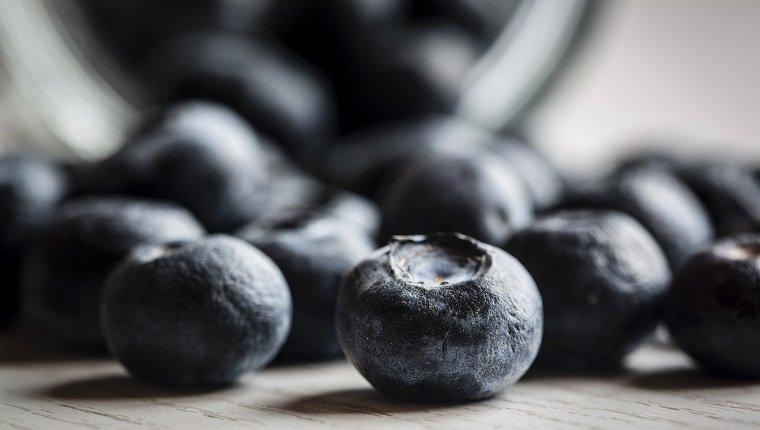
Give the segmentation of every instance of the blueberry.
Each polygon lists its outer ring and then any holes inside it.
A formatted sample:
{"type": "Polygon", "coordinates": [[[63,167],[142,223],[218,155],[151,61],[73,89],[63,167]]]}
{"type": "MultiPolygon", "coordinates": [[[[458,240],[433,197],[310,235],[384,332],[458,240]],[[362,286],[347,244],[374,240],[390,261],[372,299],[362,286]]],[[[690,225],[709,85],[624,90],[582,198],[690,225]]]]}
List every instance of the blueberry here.
{"type": "Polygon", "coordinates": [[[543,342],[536,363],[542,367],[565,369],[593,369],[618,367],[623,357],[656,328],[657,309],[666,291],[670,273],[663,253],[649,233],[634,219],[620,212],[608,211],[563,211],[541,218],[530,227],[518,233],[509,240],[505,249],[522,263],[535,280],[543,298],[545,323],[543,342]]]}
{"type": "Polygon", "coordinates": [[[215,386],[231,384],[244,373],[263,366],[274,357],[288,333],[291,315],[291,302],[286,283],[280,271],[264,254],[240,240],[225,236],[212,236],[198,241],[147,245],[136,249],[109,277],[102,299],[102,321],[109,349],[133,376],[150,382],[172,386],[215,386]]]}
{"type": "Polygon", "coordinates": [[[532,203],[520,179],[505,165],[483,157],[442,156],[429,160],[421,160],[406,167],[388,186],[386,195],[381,205],[383,213],[383,231],[385,235],[400,234],[421,234],[439,231],[457,231],[488,243],[500,245],[515,231],[527,226],[532,220],[533,212],[532,203]]]}
{"type": "Polygon", "coordinates": [[[441,233],[427,236],[397,237],[354,268],[342,286],[339,295],[336,321],[341,344],[346,355],[363,376],[379,391],[394,398],[416,401],[468,401],[492,396],[519,379],[531,364],[539,348],[543,322],[541,299],[532,278],[517,261],[503,251],[462,235],[441,233]]]}
{"type": "Polygon", "coordinates": [[[637,166],[620,170],[607,180],[577,188],[565,202],[563,206],[574,208],[583,207],[613,209],[627,213],[639,221],[652,235],[661,247],[672,269],[679,267],[689,256],[708,244],[714,235],[709,217],[704,208],[691,190],[674,175],[665,170],[646,166],[637,166]]]}
{"type": "Polygon", "coordinates": [[[261,195],[267,176],[267,162],[256,135],[247,123],[230,110],[215,104],[200,102],[189,102],[170,107],[161,115],[148,121],[122,149],[109,158],[97,163],[80,176],[80,188],[85,192],[138,195],[175,201],[186,207],[211,231],[230,231],[255,218],[258,213],[261,195]]]}
{"type": "Polygon", "coordinates": [[[379,35],[363,49],[364,57],[360,59],[357,72],[352,81],[355,98],[351,109],[362,114],[359,122],[366,124],[397,119],[423,117],[427,115],[450,113],[455,111],[466,76],[480,57],[483,49],[475,40],[457,28],[442,22],[429,22],[419,25],[409,26],[379,35]]]}
{"type": "Polygon", "coordinates": [[[508,163],[522,180],[530,196],[537,211],[541,211],[551,208],[561,201],[564,191],[564,179],[558,170],[544,154],[537,149],[516,137],[507,137],[509,138],[494,139],[493,143],[483,149],[488,153],[489,151],[508,163]]]}
{"type": "Polygon", "coordinates": [[[61,200],[66,196],[68,189],[68,182],[64,171],[56,164],[51,161],[32,155],[16,154],[0,157],[0,223],[0,277],[2,284],[0,288],[0,327],[8,322],[16,313],[18,306],[18,281],[20,261],[28,243],[36,233],[52,216],[61,200]]]}
{"type": "Polygon", "coordinates": [[[340,348],[335,331],[335,303],[341,282],[350,269],[375,249],[372,239],[359,225],[352,225],[350,221],[335,215],[331,216],[317,210],[284,216],[275,224],[255,223],[243,229],[238,235],[267,254],[277,265],[283,273],[290,289],[293,301],[293,321],[291,331],[280,355],[284,359],[301,360],[331,358],[340,355],[340,348]]]}
{"type": "Polygon", "coordinates": [[[40,232],[24,261],[22,276],[22,283],[26,310],[29,316],[59,338],[79,346],[88,347],[102,346],[102,337],[98,316],[98,304],[105,279],[114,266],[135,247],[144,243],[194,239],[203,235],[203,229],[187,211],[173,204],[116,197],[92,197],[73,200],[64,204],[56,215],[40,232]]]}
{"type": "Polygon", "coordinates": [[[212,34],[191,34],[173,40],[157,52],[146,72],[146,76],[156,90],[162,92],[162,100],[185,98],[213,100],[228,105],[237,111],[260,131],[269,135],[293,151],[298,151],[318,143],[332,135],[335,120],[332,97],[329,91],[307,64],[275,45],[256,42],[235,36],[212,34]]]}
{"type": "Polygon", "coordinates": [[[750,170],[738,164],[729,162],[703,162],[701,163],[687,164],[683,163],[676,171],[679,177],[694,191],[706,208],[711,218],[717,234],[722,236],[745,231],[760,231],[760,184],[753,176],[750,170]]]}
{"type": "MultiPolygon", "coordinates": [[[[374,203],[358,195],[313,181],[309,181],[302,184],[298,191],[282,197],[291,201],[284,204],[279,205],[278,211],[271,211],[252,224],[264,225],[268,223],[278,223],[285,219],[306,216],[310,218],[326,218],[333,219],[342,223],[347,223],[359,229],[370,237],[374,237],[379,233],[380,223],[380,211],[374,203]]],[[[280,187],[274,186],[276,192],[280,187]]]]}
{"type": "Polygon", "coordinates": [[[726,376],[760,378],[760,339],[757,335],[760,331],[760,235],[745,233],[740,235],[725,238],[695,255],[676,273],[664,307],[667,326],[674,341],[704,368],[714,373],[726,376]]]}
{"type": "Polygon", "coordinates": [[[313,151],[305,156],[305,164],[312,164],[309,169],[331,182],[368,196],[375,196],[385,179],[397,174],[399,170],[413,159],[451,151],[462,153],[470,152],[474,147],[491,140],[491,136],[483,130],[461,119],[451,116],[435,116],[422,119],[407,120],[373,126],[353,134],[336,145],[326,150],[313,151]]]}
{"type": "Polygon", "coordinates": [[[324,73],[334,91],[340,111],[338,120],[341,132],[357,129],[364,116],[354,102],[357,98],[357,91],[362,91],[361,87],[353,84],[361,67],[363,59],[372,51],[368,48],[379,36],[396,28],[405,17],[408,0],[337,0],[323,1],[301,0],[285,0],[276,2],[270,29],[277,39],[324,73]]]}

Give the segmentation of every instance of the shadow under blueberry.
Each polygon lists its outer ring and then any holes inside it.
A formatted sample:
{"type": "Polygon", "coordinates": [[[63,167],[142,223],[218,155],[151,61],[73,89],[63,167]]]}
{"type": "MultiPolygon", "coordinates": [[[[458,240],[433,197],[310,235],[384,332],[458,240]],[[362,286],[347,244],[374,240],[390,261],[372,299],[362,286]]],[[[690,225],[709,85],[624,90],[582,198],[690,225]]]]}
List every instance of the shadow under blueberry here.
{"type": "Polygon", "coordinates": [[[655,391],[680,390],[694,390],[717,389],[756,385],[760,385],[760,379],[744,379],[714,376],[697,368],[684,367],[686,368],[669,368],[635,375],[625,381],[629,385],[638,388],[655,391]]]}
{"type": "Polygon", "coordinates": [[[42,389],[37,394],[47,397],[62,400],[113,400],[136,399],[165,398],[172,398],[194,396],[231,389],[236,385],[217,387],[188,389],[190,388],[167,388],[151,385],[122,374],[111,374],[67,382],[42,389]]]}
{"type": "Polygon", "coordinates": [[[292,412],[307,415],[351,414],[362,415],[387,416],[404,413],[415,413],[452,408],[459,405],[451,403],[417,403],[399,402],[384,396],[371,388],[359,388],[333,391],[299,398],[279,406],[277,408],[292,412]]]}
{"type": "Polygon", "coordinates": [[[537,367],[531,368],[521,379],[521,381],[539,381],[541,382],[553,380],[591,379],[608,380],[620,380],[631,374],[631,370],[623,366],[617,366],[615,367],[580,369],[568,369],[562,370],[537,367]]]}

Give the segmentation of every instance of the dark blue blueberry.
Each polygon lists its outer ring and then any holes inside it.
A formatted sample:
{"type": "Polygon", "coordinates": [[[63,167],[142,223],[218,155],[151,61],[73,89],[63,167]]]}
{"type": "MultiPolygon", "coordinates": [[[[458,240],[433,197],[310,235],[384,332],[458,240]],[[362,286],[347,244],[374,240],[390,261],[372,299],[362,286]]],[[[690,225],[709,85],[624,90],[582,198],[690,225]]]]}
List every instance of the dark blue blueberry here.
{"type": "Polygon", "coordinates": [[[609,179],[574,187],[564,203],[564,207],[613,209],[625,212],[640,222],[652,235],[659,244],[667,257],[671,268],[676,269],[691,255],[705,246],[712,240],[713,232],[709,217],[701,203],[691,190],[674,175],[663,169],[647,166],[633,166],[619,171],[609,179]]]}
{"type": "Polygon", "coordinates": [[[351,81],[354,97],[351,103],[352,110],[362,116],[356,121],[362,124],[368,124],[397,119],[418,118],[433,114],[451,113],[455,111],[467,75],[480,57],[483,49],[470,35],[447,23],[430,21],[416,25],[410,25],[380,34],[363,47],[363,56],[359,59],[356,72],[351,81]]]}
{"type": "Polygon", "coordinates": [[[726,238],[693,256],[676,274],[664,306],[667,326],[674,342],[706,369],[720,375],[737,377],[760,378],[760,306],[760,235],[746,233],[737,236],[726,238]]]}
{"type": "Polygon", "coordinates": [[[546,216],[511,238],[505,248],[523,264],[534,278],[543,298],[545,323],[543,342],[536,364],[548,368],[571,369],[589,369],[612,368],[620,366],[623,357],[653,331],[657,323],[657,309],[666,291],[670,273],[666,260],[661,250],[650,234],[630,216],[614,211],[565,211],[546,216]]]}
{"type": "Polygon", "coordinates": [[[190,213],[174,204],[117,197],[92,197],[73,200],[64,204],[55,216],[39,233],[24,261],[22,281],[26,312],[31,318],[57,337],[72,344],[85,347],[100,347],[103,341],[98,316],[98,306],[105,279],[114,266],[135,247],[146,243],[196,239],[204,234],[204,230],[190,213]]]}
{"type": "Polygon", "coordinates": [[[395,234],[421,234],[439,231],[454,231],[469,235],[487,243],[501,245],[515,231],[525,227],[532,221],[533,213],[532,202],[520,178],[505,164],[483,157],[441,156],[428,160],[420,160],[407,166],[388,186],[381,206],[383,214],[383,233],[386,237],[395,234]]]}
{"type": "Polygon", "coordinates": [[[232,384],[244,373],[264,366],[274,357],[287,336],[291,317],[291,302],[286,283],[280,271],[264,254],[240,240],[225,236],[211,236],[202,240],[149,245],[137,248],[109,277],[102,301],[102,321],[109,349],[133,376],[154,383],[173,386],[214,386],[232,384]]]}
{"type": "Polygon", "coordinates": [[[271,185],[267,209],[258,220],[254,221],[251,225],[263,226],[281,223],[285,220],[307,217],[311,219],[324,218],[334,219],[342,223],[346,223],[361,230],[370,237],[375,237],[379,233],[380,225],[380,211],[374,203],[358,195],[329,186],[324,185],[306,177],[298,178],[280,178],[271,185]],[[283,184],[282,181],[289,181],[289,184],[283,184]]]}
{"type": "Polygon", "coordinates": [[[345,354],[362,375],[379,391],[394,398],[416,401],[468,401],[492,396],[518,380],[531,364],[539,348],[543,321],[541,299],[532,278],[518,262],[503,251],[459,234],[436,234],[427,236],[395,237],[389,245],[377,251],[353,269],[340,290],[337,313],[337,328],[345,354]]]}
{"type": "Polygon", "coordinates": [[[428,118],[402,121],[370,127],[352,135],[332,147],[306,154],[304,162],[314,172],[328,181],[371,197],[375,197],[382,183],[388,178],[396,175],[401,168],[415,159],[445,152],[467,153],[493,139],[487,132],[461,119],[451,116],[434,116],[428,118]]]}
{"type": "Polygon", "coordinates": [[[484,147],[484,156],[494,154],[509,165],[521,179],[532,200],[536,211],[547,210],[560,202],[564,193],[564,179],[557,169],[545,155],[533,146],[515,137],[495,138],[492,143],[484,147]]]}
{"type": "Polygon", "coordinates": [[[320,143],[333,133],[335,118],[332,96],[329,91],[307,64],[277,46],[234,36],[214,34],[192,34],[173,40],[158,51],[146,73],[147,78],[165,100],[184,98],[213,100],[235,109],[258,130],[295,152],[320,143]]]}
{"type": "Polygon", "coordinates": [[[54,213],[59,203],[68,193],[68,182],[64,170],[51,161],[31,155],[16,154],[0,157],[0,326],[10,321],[17,311],[18,305],[18,279],[20,262],[29,242],[54,213]]]}
{"type": "Polygon", "coordinates": [[[298,214],[283,215],[276,223],[254,223],[244,228],[238,235],[267,254],[277,265],[285,276],[293,298],[293,322],[290,334],[280,355],[284,359],[297,360],[320,359],[339,356],[341,351],[335,331],[335,303],[341,282],[350,269],[375,249],[374,242],[362,227],[337,213],[330,214],[317,208],[298,214]]]}
{"type": "Polygon", "coordinates": [[[356,84],[358,74],[361,69],[363,59],[371,52],[370,46],[379,36],[397,28],[406,15],[408,0],[335,0],[323,1],[301,0],[277,0],[269,21],[269,28],[276,38],[307,61],[325,73],[334,92],[340,111],[338,117],[341,132],[353,130],[360,126],[366,116],[355,103],[363,88],[356,84]]]}
{"type": "Polygon", "coordinates": [[[81,191],[116,194],[131,194],[175,201],[187,208],[211,231],[227,231],[235,229],[257,216],[262,192],[267,176],[267,158],[256,135],[247,123],[233,112],[219,105],[200,102],[187,102],[169,108],[156,118],[149,120],[135,136],[113,156],[95,164],[79,177],[81,191]]]}
{"type": "Polygon", "coordinates": [[[677,175],[695,192],[707,210],[711,218],[717,234],[722,236],[740,232],[751,231],[760,232],[760,184],[749,169],[733,162],[702,162],[690,164],[682,163],[676,170],[677,175]]]}

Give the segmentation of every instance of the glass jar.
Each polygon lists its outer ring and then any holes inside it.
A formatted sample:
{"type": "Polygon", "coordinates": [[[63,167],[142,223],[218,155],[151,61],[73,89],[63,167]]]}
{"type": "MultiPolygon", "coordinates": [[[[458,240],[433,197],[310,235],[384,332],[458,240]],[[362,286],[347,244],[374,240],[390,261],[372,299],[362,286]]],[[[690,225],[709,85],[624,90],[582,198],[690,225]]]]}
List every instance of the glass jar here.
{"type": "MultiPolygon", "coordinates": [[[[76,0],[0,0],[0,128],[6,136],[0,133],[0,140],[23,141],[58,155],[72,155],[87,159],[100,157],[113,151],[136,120],[141,109],[151,103],[137,84],[114,61],[98,40],[76,0]]],[[[523,0],[491,46],[470,71],[463,84],[458,113],[496,131],[508,126],[526,110],[568,50],[588,9],[588,0],[523,0]]]]}

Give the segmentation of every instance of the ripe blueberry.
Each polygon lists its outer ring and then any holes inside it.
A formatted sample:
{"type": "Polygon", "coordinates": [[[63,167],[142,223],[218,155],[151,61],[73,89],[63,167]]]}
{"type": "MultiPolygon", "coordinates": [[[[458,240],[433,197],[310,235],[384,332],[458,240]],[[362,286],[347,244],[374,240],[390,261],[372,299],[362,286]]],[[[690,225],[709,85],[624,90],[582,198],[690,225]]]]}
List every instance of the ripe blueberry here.
{"type": "Polygon", "coordinates": [[[326,216],[317,211],[307,212],[281,218],[278,222],[270,225],[257,223],[248,226],[239,233],[240,237],[260,249],[271,258],[283,273],[290,289],[293,301],[293,321],[290,334],[280,354],[282,358],[298,360],[330,358],[341,354],[335,330],[335,304],[340,283],[351,268],[374,250],[375,246],[369,235],[359,226],[337,216],[326,216]]]}
{"type": "Polygon", "coordinates": [[[55,216],[40,232],[25,259],[22,275],[22,285],[27,312],[30,317],[56,336],[77,346],[102,347],[102,336],[98,316],[98,306],[105,279],[114,266],[135,247],[144,243],[194,239],[203,235],[203,229],[189,212],[173,204],[115,197],[92,197],[73,200],[64,204],[55,216]]]}
{"type": "Polygon", "coordinates": [[[109,349],[133,376],[151,382],[174,386],[215,386],[233,383],[243,373],[263,366],[273,358],[287,335],[291,316],[291,302],[286,283],[277,267],[261,252],[240,240],[225,236],[212,236],[195,241],[147,245],[136,249],[109,277],[102,299],[102,322],[109,349]]]}
{"type": "Polygon", "coordinates": [[[654,240],[640,224],[626,214],[610,211],[565,211],[549,215],[536,221],[532,226],[518,233],[509,240],[505,249],[519,260],[533,276],[543,298],[545,322],[543,342],[537,361],[538,365],[563,369],[589,369],[620,366],[621,359],[655,328],[657,321],[657,308],[666,290],[670,274],[664,255],[654,240]]]}
{"type": "Polygon", "coordinates": [[[364,49],[364,54],[358,63],[354,92],[356,108],[363,116],[363,124],[406,118],[418,118],[433,114],[452,113],[456,107],[465,77],[480,56],[482,48],[470,35],[447,23],[430,21],[424,24],[404,27],[383,34],[371,40],[364,49]]]}
{"type": "Polygon", "coordinates": [[[488,243],[500,245],[515,231],[527,226],[533,218],[532,203],[522,182],[508,166],[484,157],[443,156],[428,160],[420,160],[407,166],[388,186],[386,195],[382,202],[383,220],[383,233],[387,236],[395,234],[421,234],[439,231],[457,231],[488,243]]]}
{"type": "Polygon", "coordinates": [[[158,51],[147,74],[154,87],[164,92],[164,99],[170,100],[180,98],[206,99],[225,104],[237,111],[262,133],[269,135],[293,151],[299,151],[330,136],[334,125],[334,106],[329,92],[308,65],[276,46],[229,35],[207,34],[192,34],[173,40],[158,51]]]}
{"type": "Polygon", "coordinates": [[[377,251],[353,269],[340,290],[336,320],[340,341],[346,356],[365,378],[379,391],[394,398],[416,401],[468,401],[495,395],[519,379],[531,364],[539,348],[543,323],[541,299],[532,278],[516,260],[501,250],[462,235],[441,233],[427,236],[394,237],[389,245],[377,251]]]}
{"type": "Polygon", "coordinates": [[[490,141],[491,137],[487,132],[454,116],[435,116],[423,119],[408,120],[367,128],[350,136],[331,148],[309,154],[306,163],[312,162],[311,170],[333,183],[371,197],[375,197],[382,183],[388,178],[397,174],[401,168],[415,159],[445,152],[467,153],[482,142],[490,141]]]}
{"type": "Polygon", "coordinates": [[[676,171],[680,178],[694,191],[706,208],[711,218],[717,234],[722,236],[747,231],[760,231],[760,183],[753,176],[751,171],[737,164],[728,162],[707,162],[681,166],[676,171]]]}
{"type": "Polygon", "coordinates": [[[679,267],[689,256],[708,244],[714,235],[709,217],[704,208],[691,190],[674,175],[665,170],[648,166],[635,166],[621,170],[605,181],[585,187],[567,199],[564,207],[613,209],[625,212],[640,222],[653,236],[664,252],[672,269],[679,267]]]}
{"type": "Polygon", "coordinates": [[[563,195],[564,189],[564,180],[557,169],[544,154],[531,145],[514,137],[501,139],[497,138],[484,148],[484,155],[494,154],[500,159],[507,163],[521,179],[532,200],[536,211],[541,211],[549,209],[559,203],[563,195]]]}
{"type": "Polygon", "coordinates": [[[726,238],[693,256],[676,274],[664,306],[667,326],[675,343],[685,351],[707,370],[728,376],[760,378],[760,336],[760,236],[746,233],[737,236],[726,238]]]}

